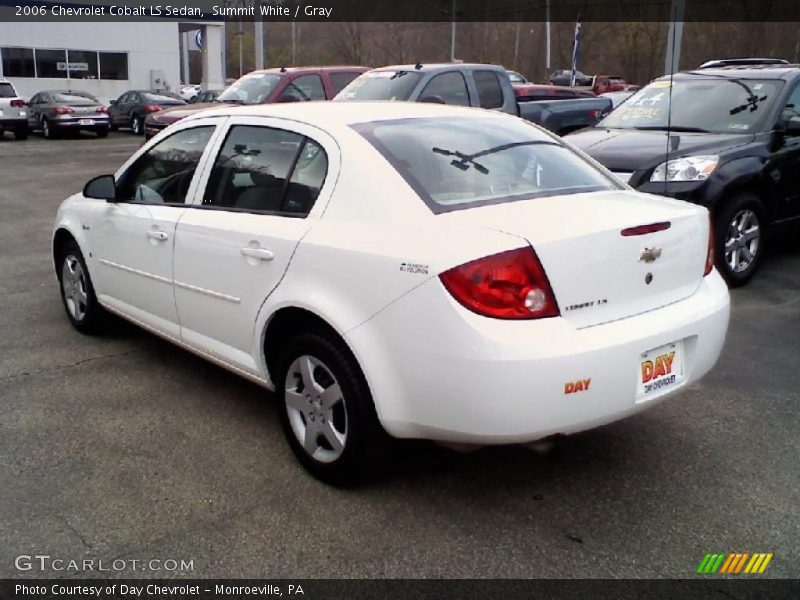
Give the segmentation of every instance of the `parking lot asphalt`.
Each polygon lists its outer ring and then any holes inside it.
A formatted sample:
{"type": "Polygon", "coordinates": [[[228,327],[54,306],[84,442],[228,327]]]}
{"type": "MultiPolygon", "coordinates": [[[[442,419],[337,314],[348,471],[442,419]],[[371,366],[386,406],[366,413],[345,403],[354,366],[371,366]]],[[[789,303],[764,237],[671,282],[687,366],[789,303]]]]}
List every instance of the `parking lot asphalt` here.
{"type": "Polygon", "coordinates": [[[183,572],[122,570],[118,575],[216,577],[664,577],[691,578],[706,552],[773,552],[766,576],[800,577],[800,242],[785,242],[774,248],[751,285],[734,291],[731,327],[722,358],[713,372],[671,401],[623,421],[559,441],[551,452],[504,446],[462,455],[427,443],[405,443],[381,480],[349,491],[326,487],[304,474],[285,444],[271,394],[132,326],[120,322],[104,337],[84,337],[71,328],[63,312],[50,258],[50,234],[58,203],[92,176],[114,171],[142,141],[126,133],[112,133],[108,138],[0,140],[0,532],[0,577],[76,576],[73,571],[18,571],[15,556],[41,554],[67,559],[192,560],[193,570],[183,572]]]}

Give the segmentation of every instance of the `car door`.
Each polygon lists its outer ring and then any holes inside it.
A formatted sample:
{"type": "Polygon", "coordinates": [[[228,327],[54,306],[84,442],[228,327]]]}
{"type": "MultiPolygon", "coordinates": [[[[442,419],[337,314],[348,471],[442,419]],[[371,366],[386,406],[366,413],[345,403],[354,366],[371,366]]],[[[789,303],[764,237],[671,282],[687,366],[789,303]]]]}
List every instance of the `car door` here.
{"type": "MultiPolygon", "coordinates": [[[[770,158],[768,171],[776,183],[779,195],[775,212],[775,219],[780,220],[790,219],[800,217],[800,136],[786,132],[783,136],[780,145],[770,158]]],[[[787,119],[793,117],[800,117],[800,84],[797,84],[788,97],[780,119],[787,119]]]]}
{"type": "Polygon", "coordinates": [[[168,336],[179,338],[179,329],[173,289],[172,255],[176,225],[187,209],[186,200],[193,193],[197,169],[220,120],[204,119],[189,124],[137,155],[117,173],[117,200],[109,203],[95,215],[92,227],[92,255],[96,268],[93,276],[98,297],[102,303],[168,336]]]}
{"type": "Polygon", "coordinates": [[[259,310],[284,275],[296,247],[313,224],[333,187],[338,169],[338,147],[328,135],[311,126],[275,119],[231,118],[226,134],[220,137],[214,160],[210,159],[198,188],[197,208],[187,212],[178,224],[175,241],[174,260],[175,295],[183,341],[216,358],[252,374],[259,375],[254,327],[259,310]]]}

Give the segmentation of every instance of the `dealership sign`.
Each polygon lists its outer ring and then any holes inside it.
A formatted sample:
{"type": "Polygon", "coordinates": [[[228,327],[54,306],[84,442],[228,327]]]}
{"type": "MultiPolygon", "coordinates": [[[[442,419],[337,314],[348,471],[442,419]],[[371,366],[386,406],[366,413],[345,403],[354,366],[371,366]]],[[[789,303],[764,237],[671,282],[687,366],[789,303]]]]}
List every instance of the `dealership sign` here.
{"type": "Polygon", "coordinates": [[[87,62],[57,62],[57,71],[89,71],[89,67],[87,62]]]}

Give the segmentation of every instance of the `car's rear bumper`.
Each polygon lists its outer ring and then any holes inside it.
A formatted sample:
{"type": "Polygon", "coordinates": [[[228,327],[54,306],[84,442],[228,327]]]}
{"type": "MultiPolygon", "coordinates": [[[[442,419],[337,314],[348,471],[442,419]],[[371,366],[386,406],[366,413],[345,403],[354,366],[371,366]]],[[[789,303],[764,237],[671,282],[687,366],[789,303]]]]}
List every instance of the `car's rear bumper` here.
{"type": "Polygon", "coordinates": [[[27,129],[28,125],[27,117],[4,117],[0,119],[0,128],[15,129],[23,128],[27,129]]]}
{"type": "Polygon", "coordinates": [[[427,281],[346,335],[367,377],[382,424],[395,437],[414,437],[481,444],[526,442],[561,433],[572,433],[608,423],[652,406],[702,377],[717,361],[725,338],[729,316],[728,288],[715,270],[690,298],[633,317],[577,330],[562,318],[533,321],[504,321],[481,317],[464,309],[447,295],[437,277],[427,281]],[[640,398],[637,394],[643,353],[682,339],[684,351],[684,376],[682,381],[640,398]],[[590,380],[589,388],[578,393],[565,393],[568,383],[590,380]]]}
{"type": "Polygon", "coordinates": [[[108,117],[99,117],[94,116],[90,117],[60,118],[50,119],[49,124],[53,128],[89,130],[108,129],[110,121],[108,117]]]}

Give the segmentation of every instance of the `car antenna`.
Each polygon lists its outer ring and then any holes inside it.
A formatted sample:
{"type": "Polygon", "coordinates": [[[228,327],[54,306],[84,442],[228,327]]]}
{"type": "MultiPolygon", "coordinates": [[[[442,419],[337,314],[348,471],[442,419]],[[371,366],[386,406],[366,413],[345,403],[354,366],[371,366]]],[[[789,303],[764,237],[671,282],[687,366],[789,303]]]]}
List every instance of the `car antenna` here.
{"type": "Polygon", "coordinates": [[[285,66],[281,66],[280,71],[281,73],[285,73],[287,70],[285,66]]]}
{"type": "Polygon", "coordinates": [[[419,70],[422,69],[423,65],[421,63],[417,62],[415,65],[415,70],[419,70]]]}

